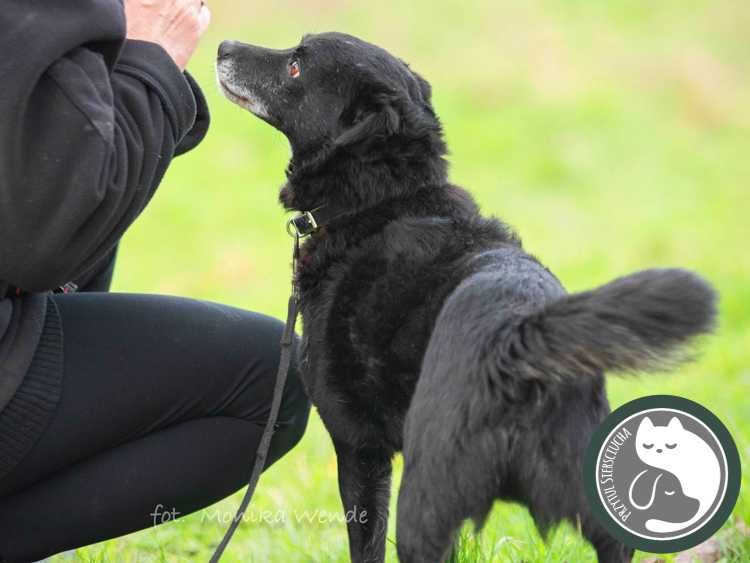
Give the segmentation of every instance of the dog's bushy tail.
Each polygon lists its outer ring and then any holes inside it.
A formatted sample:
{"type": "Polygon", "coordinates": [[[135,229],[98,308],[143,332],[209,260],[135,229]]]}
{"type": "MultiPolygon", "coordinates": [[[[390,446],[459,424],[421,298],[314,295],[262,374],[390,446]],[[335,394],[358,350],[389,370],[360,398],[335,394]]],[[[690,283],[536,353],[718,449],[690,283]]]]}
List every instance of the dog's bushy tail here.
{"type": "Polygon", "coordinates": [[[668,368],[686,357],[685,346],[694,337],[712,330],[716,314],[716,294],[707,281],[689,271],[678,269],[652,269],[625,276],[593,290],[566,296],[538,311],[518,320],[503,333],[499,353],[500,367],[507,363],[508,371],[539,379],[562,379],[605,371],[632,372],[668,368]]]}

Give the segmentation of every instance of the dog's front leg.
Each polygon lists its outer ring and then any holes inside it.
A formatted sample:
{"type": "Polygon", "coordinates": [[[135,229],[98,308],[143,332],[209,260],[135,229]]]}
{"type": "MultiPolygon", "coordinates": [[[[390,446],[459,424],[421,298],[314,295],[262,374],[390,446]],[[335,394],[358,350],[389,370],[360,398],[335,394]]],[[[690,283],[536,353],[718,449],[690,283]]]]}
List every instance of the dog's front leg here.
{"type": "Polygon", "coordinates": [[[339,487],[347,523],[351,559],[353,563],[383,563],[385,556],[385,543],[387,528],[392,466],[390,453],[382,450],[356,448],[345,444],[335,443],[338,465],[339,487]]]}

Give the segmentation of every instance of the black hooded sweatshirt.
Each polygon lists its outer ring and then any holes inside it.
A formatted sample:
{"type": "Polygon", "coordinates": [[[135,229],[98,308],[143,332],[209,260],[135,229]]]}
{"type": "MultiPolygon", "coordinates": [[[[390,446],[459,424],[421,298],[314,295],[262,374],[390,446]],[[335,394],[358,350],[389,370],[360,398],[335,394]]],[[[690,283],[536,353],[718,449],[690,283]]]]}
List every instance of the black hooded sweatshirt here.
{"type": "Polygon", "coordinates": [[[30,449],[55,407],[60,394],[62,330],[48,292],[69,282],[84,283],[109,263],[119,239],[149,201],[173,157],[199,144],[209,124],[205,100],[191,77],[182,73],[165,51],[154,43],[125,40],[126,26],[122,0],[3,0],[0,10],[0,477],[30,449]]]}

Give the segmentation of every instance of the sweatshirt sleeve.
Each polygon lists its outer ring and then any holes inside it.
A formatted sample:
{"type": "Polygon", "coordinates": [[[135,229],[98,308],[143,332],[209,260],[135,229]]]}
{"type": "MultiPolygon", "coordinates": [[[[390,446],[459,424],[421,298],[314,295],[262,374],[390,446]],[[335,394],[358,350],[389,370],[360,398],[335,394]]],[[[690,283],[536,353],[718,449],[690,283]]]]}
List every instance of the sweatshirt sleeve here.
{"type": "Polygon", "coordinates": [[[195,132],[197,105],[206,103],[195,95],[197,87],[186,78],[161,47],[152,43],[125,40],[123,6],[116,0],[68,0],[64,1],[10,0],[10,13],[15,11],[16,23],[10,20],[5,5],[0,17],[0,83],[14,85],[0,97],[0,103],[0,121],[0,279],[30,291],[45,291],[74,279],[91,268],[115,247],[120,237],[148,203],[175,153],[192,148],[205,130],[195,132]],[[10,42],[5,29],[13,29],[10,42]],[[28,45],[42,44],[38,51],[28,45]]]}

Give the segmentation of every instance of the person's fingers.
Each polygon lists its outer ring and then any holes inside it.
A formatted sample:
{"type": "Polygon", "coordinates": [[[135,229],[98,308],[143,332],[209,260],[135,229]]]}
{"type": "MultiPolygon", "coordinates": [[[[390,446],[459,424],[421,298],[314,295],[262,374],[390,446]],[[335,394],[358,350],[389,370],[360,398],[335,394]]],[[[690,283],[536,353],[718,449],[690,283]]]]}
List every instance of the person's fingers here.
{"type": "Polygon", "coordinates": [[[211,18],[211,14],[210,10],[204,2],[200,10],[199,17],[199,26],[201,35],[206,31],[210,24],[211,18]]]}
{"type": "Polygon", "coordinates": [[[182,6],[196,13],[202,9],[205,4],[205,0],[182,0],[182,6]]]}

